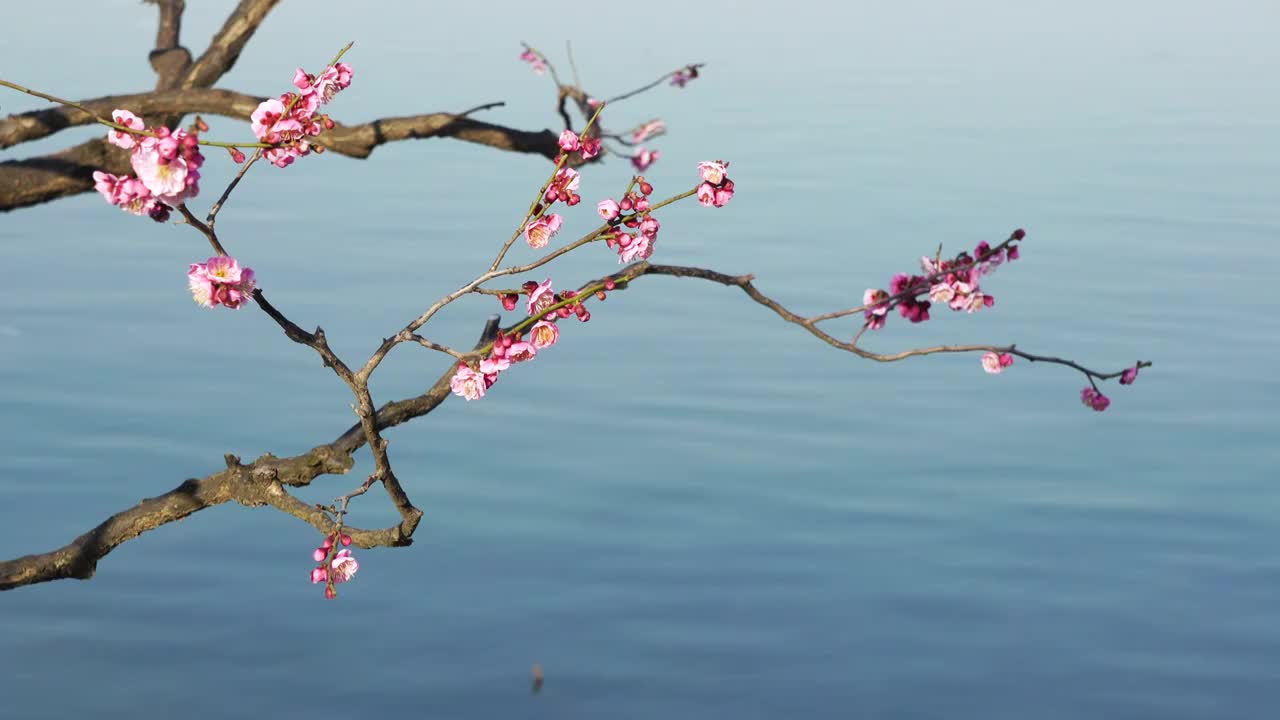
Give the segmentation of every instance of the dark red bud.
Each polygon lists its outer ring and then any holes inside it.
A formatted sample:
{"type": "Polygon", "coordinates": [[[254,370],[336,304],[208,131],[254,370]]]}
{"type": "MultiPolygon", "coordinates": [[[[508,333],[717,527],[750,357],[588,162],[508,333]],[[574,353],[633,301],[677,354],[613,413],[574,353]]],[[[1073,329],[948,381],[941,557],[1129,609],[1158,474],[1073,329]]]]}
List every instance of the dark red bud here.
{"type": "Polygon", "coordinates": [[[534,281],[527,281],[522,284],[522,288],[526,293],[530,293],[538,287],[538,283],[534,281]]]}
{"type": "Polygon", "coordinates": [[[573,312],[566,306],[562,306],[556,310],[556,314],[561,318],[567,318],[573,312]]]}
{"type": "Polygon", "coordinates": [[[326,130],[332,130],[337,124],[328,116],[326,114],[323,118],[322,124],[326,130]]]}
{"type": "Polygon", "coordinates": [[[1017,241],[1021,241],[1025,237],[1026,233],[1024,229],[1020,228],[1014,231],[1011,236],[1013,240],[1017,241]]]}
{"type": "Polygon", "coordinates": [[[518,301],[518,295],[514,294],[503,294],[500,299],[502,305],[505,310],[510,311],[514,309],[518,301]]]}
{"type": "Polygon", "coordinates": [[[571,194],[566,201],[566,204],[570,206],[574,206],[580,203],[581,200],[581,196],[576,194],[571,194]]]}
{"type": "Polygon", "coordinates": [[[611,291],[616,288],[616,283],[613,278],[606,278],[604,282],[604,286],[606,290],[611,291]]]}
{"type": "Polygon", "coordinates": [[[576,317],[582,322],[586,322],[589,321],[591,316],[590,312],[585,310],[576,317]]]}
{"type": "Polygon", "coordinates": [[[653,193],[653,188],[651,184],[642,180],[640,184],[640,189],[643,194],[647,196],[653,193]]]}
{"type": "Polygon", "coordinates": [[[208,124],[198,115],[195,120],[195,127],[201,132],[207,132],[209,128],[208,124]]]}
{"type": "Polygon", "coordinates": [[[633,209],[634,205],[630,197],[625,197],[619,204],[620,209],[624,211],[629,211],[633,209]]]}
{"type": "Polygon", "coordinates": [[[600,301],[604,301],[607,297],[606,293],[602,290],[598,290],[595,294],[596,299],[600,301]]]}

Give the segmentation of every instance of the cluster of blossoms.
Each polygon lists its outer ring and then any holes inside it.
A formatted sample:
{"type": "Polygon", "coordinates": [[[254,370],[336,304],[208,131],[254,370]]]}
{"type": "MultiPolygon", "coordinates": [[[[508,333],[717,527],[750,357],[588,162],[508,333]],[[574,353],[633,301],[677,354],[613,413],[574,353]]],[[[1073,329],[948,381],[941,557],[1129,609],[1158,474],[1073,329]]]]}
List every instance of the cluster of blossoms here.
{"type": "MultiPolygon", "coordinates": [[[[536,249],[546,247],[552,237],[557,234],[563,222],[563,217],[555,213],[547,213],[546,210],[557,201],[573,206],[581,202],[581,197],[577,192],[580,182],[580,174],[571,168],[562,168],[556,172],[548,186],[541,201],[535,207],[530,220],[526,222],[523,232],[524,238],[529,246],[536,249]]],[[[579,139],[568,130],[561,138],[562,147],[566,144],[565,135],[571,136],[575,142],[579,139]]],[[[574,147],[582,152],[586,149],[586,143],[578,143],[574,147]]],[[[595,140],[595,152],[599,151],[599,141],[595,140]]]]}
{"type": "Polygon", "coordinates": [[[199,118],[191,128],[172,131],[165,127],[146,128],[144,121],[128,110],[117,109],[112,112],[113,121],[129,130],[112,129],[108,134],[110,144],[132,151],[130,163],[137,177],[115,175],[100,171],[93,172],[95,188],[109,203],[136,215],[146,215],[159,222],[167,221],[170,210],[199,192],[198,182],[204,157],[199,150],[198,133],[208,128],[199,118]]]}
{"type": "Polygon", "coordinates": [[[334,599],[338,596],[334,585],[346,582],[352,578],[359,569],[359,563],[348,549],[334,551],[338,545],[348,546],[353,542],[350,535],[343,533],[339,535],[328,535],[319,547],[313,551],[313,559],[318,565],[312,569],[310,576],[312,584],[325,583],[325,598],[334,599]]]}
{"type": "Polygon", "coordinates": [[[699,172],[703,181],[696,190],[696,195],[700,203],[704,206],[723,207],[734,195],[734,183],[727,175],[728,161],[701,161],[698,166],[699,172]]]}
{"type": "MultiPolygon", "coordinates": [[[[308,74],[301,67],[296,70],[293,83],[299,92],[289,92],[260,103],[251,115],[252,130],[258,139],[273,146],[264,152],[263,157],[278,167],[286,167],[300,157],[308,155],[313,148],[310,140],[326,129],[332,129],[335,123],[326,115],[317,115],[320,105],[328,103],[341,91],[350,86],[352,79],[352,68],[348,65],[340,62],[327,68],[318,76],[308,74]]],[[[239,163],[243,158],[242,152],[237,159],[239,163]]],[[[318,153],[323,148],[316,146],[318,153]]]]}
{"type": "Polygon", "coordinates": [[[526,49],[519,55],[519,59],[530,64],[531,68],[535,74],[540,75],[544,74],[546,70],[546,65],[539,55],[530,49],[526,49]]]}
{"type": "Polygon", "coordinates": [[[565,129],[561,134],[558,140],[558,145],[564,153],[579,152],[584,160],[593,158],[598,155],[601,149],[601,140],[597,137],[586,136],[582,138],[571,130],[565,129]]]}
{"type": "Polygon", "coordinates": [[[634,168],[639,172],[645,172],[655,161],[659,159],[660,152],[657,150],[649,150],[639,146],[631,158],[631,162],[634,168]]]}
{"type": "Polygon", "coordinates": [[[865,325],[868,329],[877,330],[884,327],[889,309],[896,306],[900,315],[915,324],[930,319],[929,310],[934,303],[945,304],[955,311],[976,312],[980,309],[993,306],[996,298],[982,291],[980,283],[982,277],[992,272],[1002,264],[1019,258],[1019,245],[1012,244],[1025,238],[1025,230],[1019,229],[1013,232],[1008,242],[994,251],[985,240],[975,247],[972,257],[969,253],[962,253],[952,259],[944,260],[921,257],[922,275],[897,274],[891,279],[889,291],[872,288],[866,290],[863,297],[865,325]]]}
{"type": "Polygon", "coordinates": [[[1098,412],[1105,411],[1110,404],[1110,399],[1093,387],[1086,387],[1081,392],[1081,399],[1083,404],[1098,412]]]}
{"type": "Polygon", "coordinates": [[[651,204],[649,199],[654,187],[639,175],[634,182],[635,190],[628,191],[619,202],[610,198],[600,202],[597,207],[598,214],[612,227],[603,235],[608,247],[616,249],[621,263],[647,259],[652,255],[660,226],[659,221],[650,214],[651,204]],[[623,231],[623,226],[635,232],[623,231]]]}
{"type": "Polygon", "coordinates": [[[670,85],[683,88],[689,81],[698,78],[698,71],[696,66],[691,65],[673,74],[670,85]]]}
{"type": "Polygon", "coordinates": [[[1007,367],[1011,366],[1014,362],[1014,357],[1008,353],[1004,353],[986,352],[981,359],[981,364],[986,372],[992,374],[999,374],[1007,367]]]}
{"type": "MultiPolygon", "coordinates": [[[[530,280],[521,287],[527,297],[525,307],[529,316],[539,320],[530,327],[528,340],[520,333],[505,334],[500,332],[495,339],[489,356],[480,361],[476,369],[461,361],[450,384],[452,392],[470,401],[484,397],[488,389],[496,383],[499,374],[514,364],[533,360],[540,351],[552,346],[558,341],[560,333],[557,321],[574,314],[581,323],[590,320],[590,313],[580,300],[551,309],[555,306],[578,297],[577,291],[567,290],[558,293],[553,290],[551,279],[539,283],[530,280]]],[[[499,297],[505,310],[514,310],[519,303],[519,294],[508,293],[499,297]]],[[[616,287],[612,280],[607,280],[604,287],[610,291],[616,287]]],[[[597,299],[604,299],[604,290],[596,292],[597,299]]]]}
{"type": "Polygon", "coordinates": [[[632,133],[632,142],[639,143],[665,132],[666,128],[665,122],[660,119],[655,119],[638,126],[632,133]]]}
{"type": "Polygon", "coordinates": [[[251,268],[241,267],[236,259],[228,256],[214,256],[204,263],[194,263],[190,265],[188,275],[189,288],[197,304],[210,308],[220,305],[233,309],[237,309],[251,298],[256,285],[255,273],[251,268]]]}
{"type": "MultiPolygon", "coordinates": [[[[1110,404],[1111,400],[1092,385],[1081,390],[1081,400],[1084,405],[1098,412],[1106,411],[1110,404]]],[[[1136,365],[1123,371],[1119,382],[1123,385],[1130,385],[1134,383],[1139,372],[1139,367],[1136,365]]]]}

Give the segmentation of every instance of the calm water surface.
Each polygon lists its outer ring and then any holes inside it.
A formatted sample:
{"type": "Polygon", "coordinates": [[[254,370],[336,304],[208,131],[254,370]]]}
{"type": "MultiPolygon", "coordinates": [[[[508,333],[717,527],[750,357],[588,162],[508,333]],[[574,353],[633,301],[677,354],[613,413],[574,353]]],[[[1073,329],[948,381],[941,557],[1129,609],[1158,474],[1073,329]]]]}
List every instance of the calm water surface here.
{"type": "MultiPolygon", "coordinates": [[[[1265,274],[1280,261],[1280,104],[1274,91],[1280,13],[1267,3],[971,3],[953,10],[936,3],[760,6],[753,14],[722,2],[573,10],[566,19],[535,6],[380,4],[376,15],[330,1],[279,7],[222,86],[279,93],[297,64],[316,66],[351,38],[358,81],[334,108],[343,121],[508,101],[485,117],[532,130],[556,123],[549,84],[514,59],[522,39],[553,53],[571,36],[586,85],[607,96],[689,61],[710,62],[703,79],[618,106],[617,127],[662,115],[673,129],[650,176],[661,192],[687,188],[698,159],[731,158],[740,195],[720,212],[684,205],[667,212],[656,260],[758,274],[760,287],[803,313],[847,306],[941,242],[952,251],[1027,226],[1024,260],[990,280],[997,311],[887,329],[873,340],[883,350],[944,341],[1007,342],[1109,368],[1148,358],[1157,363],[1102,416],[1078,406],[1079,377],[1061,368],[1020,365],[995,379],[971,357],[929,358],[881,368],[832,351],[725,288],[653,277],[612,298],[532,368],[515,371],[481,403],[456,403],[390,434],[396,468],[427,515],[413,549],[364,552],[360,577],[332,604],[305,582],[315,531],[275,512],[217,507],[120,547],[90,583],[64,581],[0,595],[3,717],[521,717],[1264,718],[1280,701],[1278,429],[1277,302],[1265,274]],[[545,691],[529,696],[529,667],[546,668],[545,691]]],[[[183,267],[206,254],[193,232],[136,221],[87,196],[0,216],[0,541],[6,557],[56,548],[115,511],[218,468],[223,452],[293,454],[338,435],[352,421],[344,388],[259,313],[201,312],[185,298],[183,267]]],[[[229,247],[256,268],[273,299],[304,327],[322,322],[339,353],[354,358],[489,261],[547,164],[446,140],[383,147],[368,163],[324,156],[285,171],[256,168],[219,223],[229,247]]],[[[57,0],[11,18],[0,35],[0,76],[73,98],[148,87],[152,13],[132,0],[102,3],[105,13],[57,0]]],[[[373,388],[381,401],[417,393],[444,368],[439,357],[406,348],[390,357],[373,388]]],[[[491,304],[475,302],[440,317],[431,336],[467,344],[491,304]]],[[[198,47],[233,3],[190,3],[184,37],[198,47]]],[[[585,200],[618,193],[628,168],[615,161],[584,176],[585,200]]],[[[552,271],[561,284],[597,275],[613,262],[603,247],[552,271]]],[[[361,526],[389,522],[393,513],[372,495],[357,507],[361,526]]],[[[306,497],[324,501],[354,483],[356,476],[326,480],[306,497]]],[[[213,153],[206,189],[221,187],[229,165],[213,153]]],[[[0,98],[5,113],[39,106],[11,93],[0,98]]],[[[240,137],[245,127],[223,121],[214,135],[240,137]]],[[[62,147],[64,136],[4,158],[62,147]]],[[[586,210],[570,217],[570,232],[590,225],[586,210]]]]}

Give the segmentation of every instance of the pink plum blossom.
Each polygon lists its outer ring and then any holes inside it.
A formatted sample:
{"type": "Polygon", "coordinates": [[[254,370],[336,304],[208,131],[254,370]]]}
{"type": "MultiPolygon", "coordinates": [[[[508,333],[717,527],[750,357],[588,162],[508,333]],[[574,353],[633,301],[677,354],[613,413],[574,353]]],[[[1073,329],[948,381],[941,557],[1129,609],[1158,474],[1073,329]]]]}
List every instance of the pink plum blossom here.
{"type": "Polygon", "coordinates": [[[631,160],[633,167],[639,172],[644,172],[655,162],[659,159],[660,152],[657,150],[650,150],[640,147],[636,151],[631,160]]]}
{"type": "Polygon", "coordinates": [[[555,304],[554,294],[551,288],[552,283],[550,279],[546,279],[543,283],[537,284],[529,291],[529,297],[526,305],[529,316],[538,316],[544,313],[548,307],[555,304]]]}
{"type": "Polygon", "coordinates": [[[359,564],[350,550],[345,549],[338,552],[330,564],[330,574],[333,583],[343,583],[348,581],[355,575],[359,568],[359,564]]]}
{"type": "MultiPolygon", "coordinates": [[[[143,120],[126,109],[115,109],[112,113],[112,121],[131,129],[141,131],[145,129],[145,124],[143,120]]],[[[124,149],[133,149],[140,139],[135,134],[113,129],[108,134],[108,142],[124,149]]]]}
{"type": "Polygon", "coordinates": [[[710,183],[704,182],[698,186],[696,193],[696,197],[701,204],[708,207],[713,205],[715,200],[715,188],[710,183]]]}
{"type": "Polygon", "coordinates": [[[485,375],[491,375],[509,369],[512,361],[506,357],[491,357],[481,361],[479,365],[479,372],[485,375]]]}
{"type": "Polygon", "coordinates": [[[655,239],[660,227],[660,222],[655,218],[651,216],[645,216],[639,226],[639,234],[650,239],[655,239]]]}
{"type": "Polygon", "coordinates": [[[477,372],[466,365],[460,363],[458,368],[450,383],[451,389],[454,394],[464,397],[468,401],[484,397],[487,387],[483,374],[477,372]]]}
{"type": "Polygon", "coordinates": [[[512,363],[516,363],[528,361],[534,359],[537,353],[537,348],[532,344],[526,341],[517,341],[507,348],[507,356],[512,363]]]}
{"type": "Polygon", "coordinates": [[[603,219],[607,221],[613,220],[619,216],[620,212],[618,203],[612,199],[607,199],[600,202],[597,207],[598,212],[603,219]]]}
{"type": "Polygon", "coordinates": [[[1004,368],[1011,366],[1014,362],[1014,357],[1008,353],[1003,353],[987,352],[982,356],[981,361],[985,371],[992,374],[997,374],[1003,371],[1004,368]]]}
{"type": "Polygon", "coordinates": [[[728,163],[723,161],[703,161],[698,164],[699,173],[704,181],[713,185],[720,185],[724,180],[726,175],[728,163]]]}
{"type": "Polygon", "coordinates": [[[559,200],[571,206],[576,204],[581,200],[577,192],[580,182],[580,174],[572,168],[563,168],[556,172],[544,196],[547,203],[553,203],[559,200]]]}
{"type": "Polygon", "coordinates": [[[530,328],[530,337],[532,345],[539,350],[544,349],[553,345],[558,341],[559,335],[559,330],[555,323],[544,321],[540,321],[530,328]]]}
{"type": "Polygon", "coordinates": [[[602,143],[600,139],[596,137],[588,137],[581,139],[580,153],[584,159],[590,159],[595,157],[601,152],[602,143]]]}
{"type": "Polygon", "coordinates": [[[567,129],[561,132],[558,142],[559,146],[564,152],[573,152],[578,150],[580,146],[580,141],[578,135],[571,130],[567,129]]]}
{"type": "Polygon", "coordinates": [[[1081,399],[1083,404],[1098,412],[1105,411],[1110,404],[1110,400],[1099,391],[1091,387],[1086,387],[1081,392],[1081,399]]]}
{"type": "Polygon", "coordinates": [[[641,235],[636,237],[624,248],[619,252],[619,259],[620,263],[631,262],[638,259],[647,259],[652,256],[653,250],[653,238],[641,235]]]}
{"type": "MultiPolygon", "coordinates": [[[[318,568],[313,568],[310,574],[310,579],[312,584],[325,583],[328,579],[328,574],[326,568],[322,567],[316,567],[318,568]]],[[[317,559],[317,562],[323,560],[323,557],[317,559]]]]}
{"type": "Polygon", "coordinates": [[[1120,384],[1125,385],[1133,384],[1139,372],[1139,368],[1136,366],[1127,369],[1121,374],[1120,384]]]}
{"type": "Polygon", "coordinates": [[[526,49],[519,57],[522,61],[529,63],[535,74],[541,75],[546,71],[546,66],[538,55],[530,49],[526,49]]]}
{"type": "Polygon", "coordinates": [[[665,132],[666,128],[664,121],[660,119],[655,119],[641,125],[634,130],[632,134],[632,142],[639,143],[665,132]]]}
{"type": "Polygon", "coordinates": [[[553,236],[557,234],[562,224],[563,219],[560,215],[552,213],[529,222],[526,226],[524,233],[527,244],[532,248],[544,248],[553,236]]]}
{"type": "Polygon", "coordinates": [[[232,309],[237,309],[251,298],[256,285],[256,276],[251,268],[241,267],[235,259],[228,256],[214,256],[205,263],[195,263],[190,265],[188,275],[189,288],[196,303],[206,307],[222,305],[232,309]]]}

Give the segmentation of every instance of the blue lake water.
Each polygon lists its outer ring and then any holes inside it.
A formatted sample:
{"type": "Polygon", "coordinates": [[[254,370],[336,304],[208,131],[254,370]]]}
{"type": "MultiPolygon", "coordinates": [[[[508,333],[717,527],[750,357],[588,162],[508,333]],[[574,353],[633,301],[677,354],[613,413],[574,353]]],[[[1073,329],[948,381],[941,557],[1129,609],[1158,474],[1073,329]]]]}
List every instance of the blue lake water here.
{"type": "MultiPolygon", "coordinates": [[[[710,64],[686,90],[663,88],[612,109],[618,129],[661,115],[672,129],[649,176],[662,195],[691,187],[697,160],[729,158],[739,195],[721,211],[685,204],[666,211],[655,261],[758,274],[758,287],[802,313],[847,307],[939,245],[953,251],[1027,227],[1024,259],[988,281],[997,308],[972,316],[940,312],[924,327],[893,320],[869,344],[883,351],[946,341],[1007,342],[1112,370],[1142,358],[1156,362],[1101,415],[1079,406],[1080,376],[1061,367],[1020,364],[993,378],[970,356],[928,357],[882,367],[830,349],[727,287],[648,277],[565,328],[560,345],[508,375],[481,403],[454,402],[388,434],[395,468],[426,517],[412,548],[361,552],[362,571],[334,603],[305,581],[317,533],[277,511],[219,506],[125,544],[105,559],[92,582],[63,581],[0,594],[2,717],[522,717],[1265,718],[1280,704],[1280,518],[1276,295],[1266,288],[1280,257],[1280,47],[1273,42],[1280,11],[1268,3],[991,3],[941,4],[759,6],[753,14],[726,2],[607,8],[380,3],[376,14],[331,1],[280,6],[220,86],[265,94],[285,90],[296,65],[318,66],[350,39],[357,81],[333,108],[342,121],[508,102],[482,118],[532,130],[556,124],[551,84],[515,60],[523,39],[563,62],[563,39],[572,38],[585,85],[602,96],[624,91],[691,60],[710,64]],[[546,668],[543,692],[528,692],[532,664],[546,668]]],[[[209,255],[196,233],[130,218],[87,195],[0,217],[0,542],[6,557],[55,549],[119,509],[220,468],[222,453],[291,455],[338,436],[353,420],[345,387],[258,311],[204,312],[186,297],[184,267],[209,255]]],[[[256,168],[219,220],[224,242],[257,271],[272,300],[303,326],[322,324],[342,357],[360,361],[388,334],[487,264],[548,169],[546,162],[443,139],[381,147],[368,162],[318,156],[289,169],[256,168]]],[[[153,11],[129,0],[88,18],[81,3],[55,0],[10,21],[0,35],[0,76],[68,97],[148,88],[153,11]]],[[[373,385],[378,402],[417,394],[445,368],[441,356],[405,346],[391,355],[373,385]]],[[[590,205],[624,186],[629,168],[617,160],[588,170],[568,234],[592,226],[590,205]]],[[[494,303],[463,301],[428,326],[432,338],[467,345],[494,303]]],[[[594,246],[544,274],[567,286],[613,268],[613,253],[594,246]]],[[[183,38],[198,49],[233,3],[190,3],[183,38]]],[[[321,479],[304,497],[325,501],[355,485],[370,463],[363,450],[351,476],[321,479]]],[[[389,524],[395,514],[373,493],[355,504],[354,524],[389,524]]],[[[211,152],[201,208],[229,176],[230,163],[211,152]]],[[[5,159],[56,149],[90,130],[6,151],[5,159]]],[[[39,107],[31,97],[0,94],[3,113],[39,107]]],[[[244,137],[246,126],[218,120],[210,137],[244,137]]]]}

